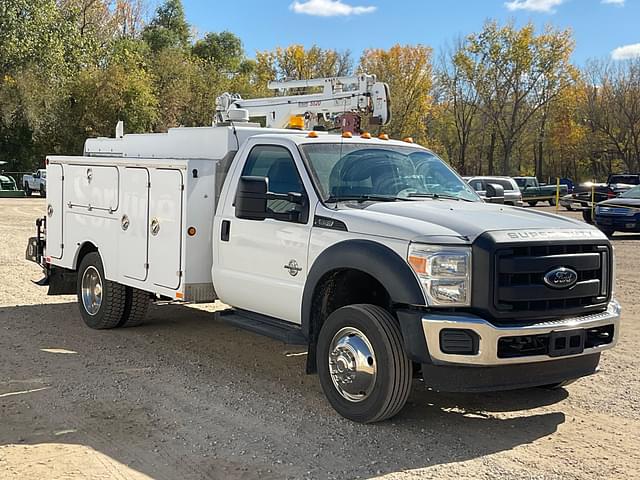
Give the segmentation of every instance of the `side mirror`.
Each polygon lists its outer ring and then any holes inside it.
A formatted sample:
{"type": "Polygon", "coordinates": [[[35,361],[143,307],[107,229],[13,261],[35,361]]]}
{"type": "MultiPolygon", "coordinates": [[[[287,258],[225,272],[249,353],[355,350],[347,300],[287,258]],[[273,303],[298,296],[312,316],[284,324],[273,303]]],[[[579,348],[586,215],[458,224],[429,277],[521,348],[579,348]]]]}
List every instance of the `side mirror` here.
{"type": "Polygon", "coordinates": [[[486,192],[485,196],[488,202],[493,203],[504,203],[504,189],[501,185],[497,184],[493,184],[489,183],[486,187],[486,192]]]}
{"type": "Polygon", "coordinates": [[[268,181],[268,177],[242,176],[239,181],[235,202],[236,214],[238,218],[253,220],[263,220],[268,217],[267,212],[267,203],[268,181]]]}

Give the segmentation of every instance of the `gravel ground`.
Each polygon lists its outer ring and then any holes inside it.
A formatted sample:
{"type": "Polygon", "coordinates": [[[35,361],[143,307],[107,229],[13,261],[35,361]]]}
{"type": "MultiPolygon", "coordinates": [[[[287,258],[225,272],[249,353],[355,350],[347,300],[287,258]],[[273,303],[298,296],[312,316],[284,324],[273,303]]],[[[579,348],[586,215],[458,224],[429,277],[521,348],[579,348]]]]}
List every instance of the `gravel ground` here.
{"type": "Polygon", "coordinates": [[[618,295],[624,308],[622,337],[617,348],[603,355],[601,373],[554,392],[537,389],[495,394],[453,395],[429,393],[417,381],[407,407],[392,421],[374,425],[358,425],[340,418],[325,401],[316,377],[304,375],[304,351],[222,324],[212,312],[218,305],[192,307],[169,305],[152,307],[147,323],[138,328],[94,332],[83,325],[73,296],[47,297],[45,290],[30,283],[40,278],[38,267],[23,260],[27,238],[33,234],[33,220],[44,212],[43,199],[0,199],[0,349],[0,479],[197,479],[370,478],[403,479],[425,478],[586,479],[640,478],[640,362],[635,342],[640,342],[639,310],[633,300],[640,283],[638,236],[616,236],[618,295]]]}

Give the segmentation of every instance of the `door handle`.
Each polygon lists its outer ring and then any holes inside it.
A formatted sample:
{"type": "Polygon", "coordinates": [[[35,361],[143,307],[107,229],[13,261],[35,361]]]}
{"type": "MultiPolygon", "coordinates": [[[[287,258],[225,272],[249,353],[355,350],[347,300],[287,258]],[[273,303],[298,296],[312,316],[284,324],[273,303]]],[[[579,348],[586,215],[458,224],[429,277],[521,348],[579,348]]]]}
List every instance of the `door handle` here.
{"type": "Polygon", "coordinates": [[[221,241],[229,242],[230,232],[230,221],[228,220],[224,220],[222,221],[221,230],[221,241]]]}

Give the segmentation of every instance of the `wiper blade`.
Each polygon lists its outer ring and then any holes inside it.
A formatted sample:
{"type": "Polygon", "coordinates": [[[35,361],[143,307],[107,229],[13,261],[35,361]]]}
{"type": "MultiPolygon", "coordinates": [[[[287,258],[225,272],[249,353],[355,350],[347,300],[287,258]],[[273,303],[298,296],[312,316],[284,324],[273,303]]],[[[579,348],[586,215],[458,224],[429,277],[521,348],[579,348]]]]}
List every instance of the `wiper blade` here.
{"type": "Polygon", "coordinates": [[[420,198],[428,198],[439,199],[439,198],[455,200],[460,201],[460,200],[467,201],[472,201],[457,196],[439,193],[410,193],[407,197],[420,198]]]}
{"type": "Polygon", "coordinates": [[[400,200],[405,202],[408,198],[397,197],[393,196],[375,195],[370,195],[365,195],[338,196],[331,196],[324,201],[327,203],[335,203],[345,201],[355,201],[360,202],[369,201],[381,201],[392,202],[400,200]]]}

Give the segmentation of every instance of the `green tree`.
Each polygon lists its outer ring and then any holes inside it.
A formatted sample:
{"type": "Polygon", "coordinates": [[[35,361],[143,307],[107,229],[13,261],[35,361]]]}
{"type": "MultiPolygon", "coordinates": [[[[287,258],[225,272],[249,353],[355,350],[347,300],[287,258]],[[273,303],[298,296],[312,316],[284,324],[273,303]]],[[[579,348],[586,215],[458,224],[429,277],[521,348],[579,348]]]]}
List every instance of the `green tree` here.
{"type": "Polygon", "coordinates": [[[237,72],[244,60],[244,50],[240,38],[228,31],[224,31],[220,33],[209,33],[202,39],[197,41],[193,46],[192,51],[195,56],[204,60],[210,63],[217,68],[226,72],[237,72]]]}
{"type": "Polygon", "coordinates": [[[142,35],[143,39],[148,43],[153,52],[158,52],[167,48],[176,48],[185,49],[189,46],[190,40],[190,27],[186,20],[182,3],[180,0],[165,0],[167,1],[158,7],[152,20],[144,29],[142,35]]]}
{"type": "Polygon", "coordinates": [[[548,26],[542,34],[536,35],[533,25],[529,23],[519,30],[511,23],[501,27],[493,21],[486,23],[481,33],[469,35],[463,49],[457,55],[455,60],[477,92],[480,100],[480,108],[490,121],[501,143],[502,151],[501,174],[510,174],[513,168],[511,161],[512,154],[523,131],[546,106],[573,82],[573,68],[570,63],[570,56],[573,50],[573,43],[570,30],[558,31],[548,26]]]}
{"type": "Polygon", "coordinates": [[[398,138],[409,136],[422,143],[427,142],[427,124],[432,104],[432,79],[431,48],[422,45],[410,46],[395,45],[389,50],[376,49],[366,50],[360,60],[359,71],[377,75],[378,80],[389,84],[391,95],[391,110],[392,116],[391,123],[383,129],[393,137],[398,138]]]}

